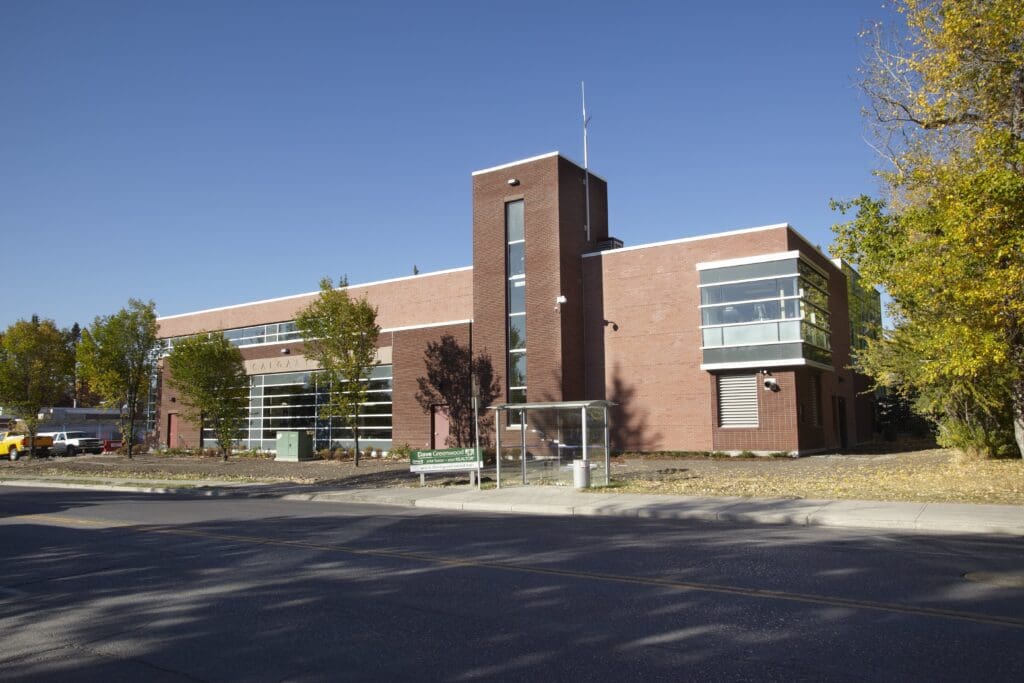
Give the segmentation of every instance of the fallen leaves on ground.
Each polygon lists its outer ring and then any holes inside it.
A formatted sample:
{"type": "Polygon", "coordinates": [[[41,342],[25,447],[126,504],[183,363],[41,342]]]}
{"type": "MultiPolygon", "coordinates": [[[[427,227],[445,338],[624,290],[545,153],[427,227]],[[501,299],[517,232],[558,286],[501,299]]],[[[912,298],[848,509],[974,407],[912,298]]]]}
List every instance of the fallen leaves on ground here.
{"type": "Polygon", "coordinates": [[[693,461],[683,472],[664,475],[625,471],[618,478],[624,483],[614,489],[622,492],[709,496],[731,496],[769,498],[846,499],[926,502],[956,502],[1002,504],[1024,504],[1024,460],[965,460],[947,449],[920,453],[907,453],[879,458],[849,456],[827,457],[827,462],[815,461],[813,457],[788,462],[776,460],[764,462],[693,461]]]}

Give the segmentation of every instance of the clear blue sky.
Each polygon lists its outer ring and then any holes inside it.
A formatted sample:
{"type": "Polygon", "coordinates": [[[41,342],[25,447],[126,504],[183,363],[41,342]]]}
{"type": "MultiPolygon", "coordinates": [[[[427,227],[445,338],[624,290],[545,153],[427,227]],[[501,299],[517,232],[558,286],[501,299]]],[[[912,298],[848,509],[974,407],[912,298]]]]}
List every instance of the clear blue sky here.
{"type": "Polygon", "coordinates": [[[823,248],[831,242],[829,199],[876,191],[870,170],[881,163],[863,141],[855,74],[862,51],[856,35],[867,20],[887,17],[880,0],[688,2],[274,2],[146,2],[6,0],[0,4],[0,230],[4,245],[0,327],[36,313],[65,327],[114,312],[131,297],[154,300],[161,315],[313,291],[321,277],[345,274],[355,283],[471,264],[471,171],[555,150],[582,162],[579,81],[585,79],[591,115],[591,168],[609,181],[611,231],[629,245],[787,221],[823,248]]]}

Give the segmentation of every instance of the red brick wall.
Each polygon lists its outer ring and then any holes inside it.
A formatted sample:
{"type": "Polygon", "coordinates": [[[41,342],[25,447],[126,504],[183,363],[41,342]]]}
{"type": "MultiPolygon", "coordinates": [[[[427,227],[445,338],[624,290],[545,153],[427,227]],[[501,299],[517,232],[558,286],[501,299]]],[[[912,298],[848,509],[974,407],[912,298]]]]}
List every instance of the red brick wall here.
{"type": "Polygon", "coordinates": [[[159,373],[157,389],[157,413],[155,421],[155,436],[157,445],[178,448],[198,448],[200,444],[198,427],[187,421],[184,416],[184,408],[179,402],[178,392],[173,389],[169,383],[170,372],[162,360],[159,373]],[[173,413],[178,415],[178,444],[168,444],[168,416],[173,413]]]}
{"type": "Polygon", "coordinates": [[[430,414],[424,411],[415,397],[418,387],[417,379],[425,375],[424,353],[429,342],[439,341],[445,334],[453,336],[459,344],[467,345],[471,343],[471,323],[420,328],[395,332],[392,337],[393,379],[393,445],[407,444],[415,448],[430,448],[431,430],[430,414]]]}
{"type": "MultiPolygon", "coordinates": [[[[715,387],[711,373],[700,370],[701,354],[698,263],[789,250],[785,227],[632,249],[616,250],[583,259],[584,283],[587,294],[585,319],[587,384],[587,397],[604,398],[621,403],[611,414],[614,447],[618,449],[655,450],[716,450],[715,387]]],[[[797,441],[795,433],[785,442],[797,441]]]]}
{"type": "MultiPolygon", "coordinates": [[[[770,374],[778,383],[779,391],[765,391],[761,385],[758,389],[758,428],[718,427],[717,377],[711,375],[711,420],[713,435],[713,450],[724,451],[799,451],[799,432],[796,385],[798,372],[772,369],[770,374]]],[[[731,374],[754,375],[757,370],[738,370],[718,373],[722,375],[731,374]]],[[[763,376],[758,373],[758,384],[762,382],[763,376]]]]}
{"type": "Polygon", "coordinates": [[[584,238],[583,170],[561,157],[554,155],[473,176],[473,235],[474,347],[489,352],[500,371],[502,388],[507,391],[505,203],[524,199],[527,342],[527,398],[531,401],[559,401],[583,396],[582,335],[582,281],[579,254],[593,249],[597,241],[607,235],[607,195],[604,181],[591,177],[591,242],[584,238]],[[559,308],[554,301],[563,294],[568,302],[559,308]],[[510,187],[508,179],[516,178],[520,184],[510,187]]]}
{"type": "MultiPolygon", "coordinates": [[[[609,252],[583,259],[584,284],[587,294],[584,326],[587,398],[606,398],[623,404],[612,413],[612,430],[616,448],[646,450],[811,451],[839,447],[839,424],[832,411],[833,400],[840,396],[846,399],[848,434],[852,445],[858,437],[857,417],[868,411],[856,397],[854,375],[849,369],[850,360],[846,281],[841,271],[791,229],[780,227],[609,252]],[[832,326],[833,373],[806,368],[772,369],[781,391],[759,393],[759,427],[755,429],[717,428],[717,397],[715,375],[701,370],[698,263],[793,250],[800,250],[829,274],[832,326]],[[821,427],[799,422],[798,406],[809,399],[809,373],[819,373],[821,427]]],[[[741,371],[752,374],[758,369],[741,371]]]]}
{"type": "MultiPolygon", "coordinates": [[[[472,317],[472,296],[473,280],[471,268],[452,271],[426,274],[395,279],[367,286],[354,284],[348,291],[356,298],[366,297],[378,310],[377,322],[383,328],[401,327],[467,319],[472,317]]],[[[318,296],[318,291],[272,300],[159,318],[160,337],[169,337],[269,323],[293,320],[298,312],[318,296]]]]}
{"type": "MultiPolygon", "coordinates": [[[[561,307],[561,347],[558,354],[562,360],[562,400],[580,400],[596,398],[586,394],[585,367],[583,350],[584,330],[583,313],[584,309],[583,266],[582,254],[595,251],[598,243],[608,237],[608,208],[607,185],[604,180],[591,174],[589,183],[591,204],[590,211],[590,240],[585,232],[586,214],[584,171],[569,160],[559,159],[559,246],[560,292],[568,299],[561,307]]],[[[538,305],[545,305],[543,299],[538,305]]]]}

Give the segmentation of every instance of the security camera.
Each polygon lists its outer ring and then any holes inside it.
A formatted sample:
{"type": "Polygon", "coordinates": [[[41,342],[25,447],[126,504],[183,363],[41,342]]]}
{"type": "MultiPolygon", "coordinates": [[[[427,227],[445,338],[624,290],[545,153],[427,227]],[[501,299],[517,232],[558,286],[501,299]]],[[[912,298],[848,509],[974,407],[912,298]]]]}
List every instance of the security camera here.
{"type": "Polygon", "coordinates": [[[763,380],[763,385],[765,390],[774,392],[779,390],[779,386],[777,381],[774,377],[766,376],[763,380]]]}

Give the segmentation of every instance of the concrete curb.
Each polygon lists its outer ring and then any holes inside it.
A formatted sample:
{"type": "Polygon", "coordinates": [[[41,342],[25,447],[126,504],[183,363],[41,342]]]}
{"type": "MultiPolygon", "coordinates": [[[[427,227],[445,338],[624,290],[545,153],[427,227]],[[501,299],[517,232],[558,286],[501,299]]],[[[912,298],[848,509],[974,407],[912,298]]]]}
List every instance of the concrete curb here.
{"type": "Polygon", "coordinates": [[[914,532],[1024,536],[1024,506],[834,500],[719,498],[688,497],[647,494],[585,493],[561,487],[528,487],[482,491],[474,489],[365,489],[334,491],[282,491],[274,485],[204,482],[173,486],[141,486],[133,482],[123,485],[104,483],[89,484],[44,480],[22,480],[4,479],[0,485],[7,486],[166,494],[183,496],[258,498],[313,502],[383,505],[463,512],[591,517],[614,517],[749,524],[837,527],[914,532]]]}
{"type": "Polygon", "coordinates": [[[224,482],[213,483],[209,482],[194,483],[183,480],[181,485],[170,485],[152,486],[129,483],[122,484],[97,482],[93,483],[84,483],[80,481],[0,479],[0,486],[31,488],[50,488],[102,491],[144,493],[155,494],[181,494],[198,495],[208,497],[236,495],[240,486],[250,486],[250,484],[240,485],[234,485],[224,482]]]}
{"type": "Polygon", "coordinates": [[[630,517],[634,518],[775,525],[818,526],[940,533],[989,534],[1024,536],[1024,506],[830,500],[711,498],[616,494],[582,493],[556,487],[530,487],[531,490],[519,489],[481,492],[413,489],[400,495],[384,491],[334,492],[304,494],[302,500],[393,505],[451,511],[591,517],[630,517]]]}

